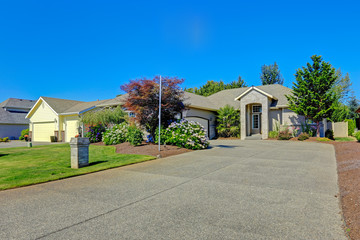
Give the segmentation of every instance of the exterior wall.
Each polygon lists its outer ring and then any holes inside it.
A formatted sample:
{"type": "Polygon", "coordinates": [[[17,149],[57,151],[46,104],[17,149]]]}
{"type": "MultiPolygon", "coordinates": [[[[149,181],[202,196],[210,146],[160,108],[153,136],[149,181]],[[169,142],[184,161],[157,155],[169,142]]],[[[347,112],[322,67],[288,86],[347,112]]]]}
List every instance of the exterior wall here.
{"type": "Polygon", "coordinates": [[[38,141],[39,139],[37,136],[41,136],[40,137],[40,141],[42,141],[50,142],[50,136],[55,136],[54,135],[54,131],[57,131],[59,127],[58,122],[59,124],[59,118],[54,112],[47,104],[42,101],[41,101],[35,109],[35,111],[31,116],[29,119],[30,120],[29,129],[32,133],[32,140],[34,141],[38,141]],[[44,137],[45,131],[49,136],[44,137]],[[37,134],[37,129],[41,129],[39,133],[37,134]],[[47,129],[42,129],[40,128],[44,127],[47,129]],[[36,128],[33,126],[36,125],[36,128]]]}
{"type": "Polygon", "coordinates": [[[79,134],[78,129],[78,128],[80,125],[80,118],[77,116],[79,115],[74,115],[70,116],[65,116],[64,119],[65,131],[65,140],[66,142],[70,142],[71,138],[78,134],[79,134]]]}
{"type": "Polygon", "coordinates": [[[184,118],[189,117],[199,117],[204,118],[209,120],[209,130],[210,128],[209,137],[211,139],[215,137],[216,137],[216,116],[215,112],[210,111],[206,110],[199,109],[193,108],[189,108],[188,110],[184,110],[182,114],[184,118]]]}
{"type": "Polygon", "coordinates": [[[287,108],[283,108],[282,111],[282,123],[280,124],[284,125],[297,126],[301,126],[301,123],[305,122],[305,120],[304,116],[297,115],[296,113],[292,111],[287,108]]]}
{"type": "Polygon", "coordinates": [[[29,126],[28,124],[18,124],[20,125],[12,124],[0,124],[0,138],[9,137],[10,140],[18,139],[21,134],[21,131],[30,127],[29,126]]]}
{"type": "Polygon", "coordinates": [[[281,125],[282,121],[282,110],[270,110],[269,113],[269,131],[273,131],[275,130],[277,125],[281,125]]]}
{"type": "Polygon", "coordinates": [[[30,122],[34,123],[35,122],[53,122],[58,120],[58,117],[51,108],[47,107],[49,106],[43,102],[41,102],[38,107],[30,118],[30,122]]]}
{"type": "Polygon", "coordinates": [[[249,92],[240,99],[240,109],[241,113],[240,117],[241,125],[241,139],[244,140],[248,134],[246,125],[249,124],[248,116],[247,112],[248,113],[247,109],[249,104],[261,104],[262,106],[261,128],[262,132],[262,139],[266,139],[268,138],[269,126],[269,106],[270,102],[267,96],[264,95],[255,90],[249,92]]]}

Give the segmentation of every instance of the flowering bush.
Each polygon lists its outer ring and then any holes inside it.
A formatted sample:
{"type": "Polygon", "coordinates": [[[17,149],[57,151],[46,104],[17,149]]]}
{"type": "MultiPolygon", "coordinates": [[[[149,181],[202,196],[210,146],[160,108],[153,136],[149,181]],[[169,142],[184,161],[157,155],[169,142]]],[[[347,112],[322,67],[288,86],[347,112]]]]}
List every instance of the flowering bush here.
{"type": "Polygon", "coordinates": [[[126,141],[127,140],[128,130],[128,124],[124,122],[124,123],[119,124],[115,125],[111,128],[107,129],[105,133],[103,134],[102,141],[107,145],[112,145],[122,143],[126,141]]]}
{"type": "Polygon", "coordinates": [[[301,133],[298,137],[299,142],[300,141],[305,141],[303,140],[309,139],[309,134],[305,132],[301,133]]]}
{"type": "Polygon", "coordinates": [[[287,128],[283,131],[280,131],[279,133],[278,140],[288,140],[292,138],[292,133],[290,133],[289,128],[287,128]]]}
{"type": "MultiPolygon", "coordinates": [[[[175,145],[179,147],[183,147],[189,149],[204,149],[209,146],[209,142],[206,136],[206,131],[203,126],[196,122],[190,121],[184,119],[179,122],[174,122],[170,124],[167,128],[161,131],[161,143],[167,143],[165,144],[175,145]]],[[[158,142],[158,133],[156,136],[156,142],[158,142]]]]}
{"type": "Polygon", "coordinates": [[[143,133],[140,129],[135,126],[129,126],[128,129],[127,140],[131,145],[136,146],[140,145],[142,143],[144,134],[143,133]]]}
{"type": "Polygon", "coordinates": [[[93,143],[102,141],[102,138],[103,134],[105,131],[106,130],[104,126],[100,124],[97,124],[97,125],[89,127],[89,131],[87,132],[85,136],[88,137],[90,142],[93,143]]]}

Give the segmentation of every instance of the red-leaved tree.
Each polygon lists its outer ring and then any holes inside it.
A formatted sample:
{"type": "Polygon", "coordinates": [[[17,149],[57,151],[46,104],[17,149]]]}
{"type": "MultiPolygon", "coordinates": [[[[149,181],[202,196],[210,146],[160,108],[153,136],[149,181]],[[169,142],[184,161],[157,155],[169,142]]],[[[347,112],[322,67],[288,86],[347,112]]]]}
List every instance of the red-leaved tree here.
{"type": "MultiPolygon", "coordinates": [[[[129,110],[135,113],[135,118],[137,122],[144,126],[154,138],[156,129],[158,125],[159,103],[159,83],[160,77],[156,76],[152,79],[148,79],[144,78],[132,80],[127,84],[122,85],[121,88],[123,91],[127,92],[128,96],[124,107],[129,110]]],[[[171,120],[174,120],[176,115],[186,108],[183,103],[184,99],[184,94],[180,87],[184,80],[176,77],[162,77],[162,89],[161,122],[164,127],[168,126],[171,120]]]]}

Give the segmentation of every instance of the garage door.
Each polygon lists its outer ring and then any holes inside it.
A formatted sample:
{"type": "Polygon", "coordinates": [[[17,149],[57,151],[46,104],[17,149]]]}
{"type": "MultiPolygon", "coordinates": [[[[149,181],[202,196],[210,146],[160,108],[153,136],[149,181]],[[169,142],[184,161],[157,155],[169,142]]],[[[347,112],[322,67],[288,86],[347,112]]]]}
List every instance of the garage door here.
{"type": "Polygon", "coordinates": [[[207,133],[207,137],[209,138],[209,120],[197,117],[186,117],[185,119],[189,120],[187,121],[192,121],[197,122],[201,125],[203,126],[207,133]]]}
{"type": "Polygon", "coordinates": [[[78,120],[67,120],[66,123],[66,133],[65,131],[66,137],[66,142],[70,142],[71,138],[75,137],[78,133],[78,120]]]}
{"type": "Polygon", "coordinates": [[[50,123],[34,123],[33,128],[33,141],[50,142],[50,136],[54,136],[55,124],[56,123],[52,122],[50,123]]]}

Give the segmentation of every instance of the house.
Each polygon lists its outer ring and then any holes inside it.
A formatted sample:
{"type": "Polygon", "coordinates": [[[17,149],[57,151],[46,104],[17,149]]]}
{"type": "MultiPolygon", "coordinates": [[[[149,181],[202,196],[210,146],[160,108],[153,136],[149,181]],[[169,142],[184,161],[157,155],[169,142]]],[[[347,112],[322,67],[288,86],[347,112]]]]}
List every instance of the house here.
{"type": "MultiPolygon", "coordinates": [[[[288,102],[286,96],[291,94],[291,89],[278,84],[261,86],[240,88],[224,90],[206,97],[184,92],[185,99],[184,103],[188,108],[182,112],[180,117],[193,121],[199,122],[207,130],[207,134],[210,139],[216,137],[216,118],[218,110],[228,104],[238,110],[241,123],[241,139],[245,139],[249,136],[255,135],[262,139],[268,139],[268,132],[282,125],[295,126],[299,127],[304,120],[304,117],[298,115],[288,109],[288,102]]],[[[30,120],[30,129],[33,141],[50,141],[50,136],[57,136],[59,140],[68,142],[84,128],[80,121],[81,114],[98,107],[122,105],[126,99],[126,94],[119,97],[107,100],[91,102],[82,102],[70,100],[41,97],[36,103],[27,116],[30,120]]]]}
{"type": "Polygon", "coordinates": [[[26,115],[33,106],[35,102],[34,100],[29,100],[14,98],[10,98],[0,103],[0,138],[8,137],[13,140],[18,139],[21,134],[21,131],[29,127],[29,120],[24,118],[26,115]]]}
{"type": "Polygon", "coordinates": [[[113,99],[107,100],[88,102],[46,97],[40,97],[25,117],[29,120],[29,137],[34,141],[49,142],[51,136],[55,136],[58,141],[69,142],[71,138],[82,132],[84,127],[80,120],[81,114],[91,110],[97,107],[113,105],[117,105],[120,104],[121,97],[113,99]]]}

